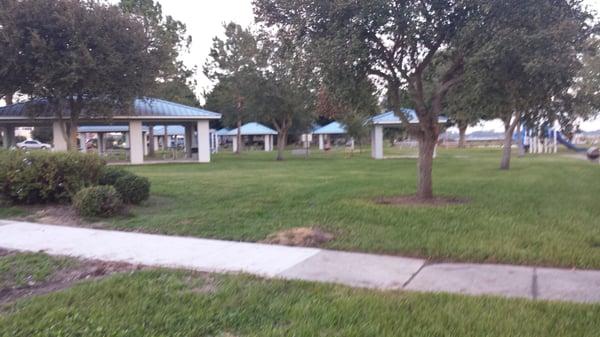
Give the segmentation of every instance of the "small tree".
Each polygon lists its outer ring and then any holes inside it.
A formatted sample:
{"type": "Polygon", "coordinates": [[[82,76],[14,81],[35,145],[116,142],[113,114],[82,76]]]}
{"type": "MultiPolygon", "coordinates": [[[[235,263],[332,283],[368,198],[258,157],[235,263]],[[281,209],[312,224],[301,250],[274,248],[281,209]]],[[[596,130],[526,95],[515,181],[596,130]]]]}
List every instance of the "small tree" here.
{"type": "Polygon", "coordinates": [[[214,38],[209,58],[204,67],[204,73],[210,79],[219,83],[215,89],[219,91],[208,96],[207,101],[211,106],[220,107],[224,115],[226,124],[236,125],[238,132],[236,137],[238,146],[236,153],[240,153],[242,145],[241,136],[241,128],[242,124],[252,112],[254,103],[253,99],[255,90],[260,81],[259,69],[266,67],[266,57],[261,52],[258,39],[250,29],[244,29],[239,25],[232,22],[224,26],[225,30],[225,39],[214,38]]]}

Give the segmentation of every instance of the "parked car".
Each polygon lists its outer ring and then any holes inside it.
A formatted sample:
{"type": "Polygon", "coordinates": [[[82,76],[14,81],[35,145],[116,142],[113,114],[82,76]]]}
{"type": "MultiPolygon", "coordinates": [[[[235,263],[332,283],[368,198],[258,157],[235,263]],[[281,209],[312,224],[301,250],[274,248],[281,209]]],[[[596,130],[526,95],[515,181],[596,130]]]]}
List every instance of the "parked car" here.
{"type": "Polygon", "coordinates": [[[49,144],[43,143],[39,141],[35,140],[28,140],[15,144],[18,149],[30,150],[31,149],[41,149],[45,150],[50,149],[53,147],[49,144]]]}

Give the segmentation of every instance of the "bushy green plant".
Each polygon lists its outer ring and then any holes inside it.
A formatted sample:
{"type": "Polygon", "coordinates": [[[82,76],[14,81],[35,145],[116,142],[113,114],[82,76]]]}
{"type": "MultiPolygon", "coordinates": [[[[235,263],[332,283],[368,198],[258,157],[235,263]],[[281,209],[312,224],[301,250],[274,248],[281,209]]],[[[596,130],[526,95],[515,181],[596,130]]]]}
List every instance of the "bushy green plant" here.
{"type": "Polygon", "coordinates": [[[149,198],[150,190],[150,183],[148,179],[144,177],[139,176],[132,174],[121,177],[117,179],[114,185],[115,189],[118,191],[122,198],[125,203],[135,204],[139,204],[149,198]]]}
{"type": "Polygon", "coordinates": [[[134,174],[121,168],[112,166],[106,166],[103,170],[99,180],[99,185],[114,185],[119,178],[124,177],[129,177],[134,176],[134,174]]]}
{"type": "Polygon", "coordinates": [[[117,190],[112,186],[93,186],[82,189],[78,192],[73,199],[73,206],[81,216],[92,217],[108,217],[120,213],[123,208],[123,203],[117,190]]]}
{"type": "Polygon", "coordinates": [[[58,153],[34,151],[30,152],[20,151],[1,151],[0,156],[0,193],[14,202],[32,204],[50,202],[69,202],[78,191],[87,186],[97,185],[102,171],[105,165],[104,161],[96,155],[73,152],[64,152],[58,153]]]}

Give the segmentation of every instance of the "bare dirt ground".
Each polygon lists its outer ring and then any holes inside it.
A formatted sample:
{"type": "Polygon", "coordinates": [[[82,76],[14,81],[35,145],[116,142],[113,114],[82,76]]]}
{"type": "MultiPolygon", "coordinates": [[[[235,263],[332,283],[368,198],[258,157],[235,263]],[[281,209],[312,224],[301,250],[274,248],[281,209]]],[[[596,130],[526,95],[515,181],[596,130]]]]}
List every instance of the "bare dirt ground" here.
{"type": "MultiPolygon", "coordinates": [[[[130,272],[142,269],[144,267],[123,263],[117,263],[92,260],[81,260],[67,268],[56,271],[48,281],[12,288],[4,288],[0,289],[0,311],[2,311],[2,307],[19,299],[31,296],[45,294],[67,288],[80,281],[102,278],[114,274],[119,273],[130,272]]],[[[16,253],[0,249],[0,256],[4,256],[16,253]]]]}
{"type": "Polygon", "coordinates": [[[334,239],[334,235],[326,232],[318,228],[312,227],[300,227],[285,230],[274,233],[268,236],[263,242],[264,243],[290,246],[311,247],[318,247],[334,239]]]}
{"type": "Polygon", "coordinates": [[[28,215],[20,217],[14,218],[14,220],[21,221],[34,222],[55,225],[64,226],[85,227],[101,229],[107,227],[101,222],[90,222],[83,220],[70,205],[45,205],[41,206],[28,206],[27,211],[28,215]]]}

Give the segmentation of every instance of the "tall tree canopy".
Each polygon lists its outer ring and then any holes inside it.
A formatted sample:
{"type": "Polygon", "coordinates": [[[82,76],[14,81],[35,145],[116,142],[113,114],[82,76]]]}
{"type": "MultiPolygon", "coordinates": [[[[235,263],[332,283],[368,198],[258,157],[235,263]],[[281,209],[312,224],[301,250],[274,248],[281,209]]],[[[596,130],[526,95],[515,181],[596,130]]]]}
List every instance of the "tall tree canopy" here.
{"type": "MultiPolygon", "coordinates": [[[[388,103],[408,127],[408,131],[419,141],[418,182],[417,195],[423,199],[433,198],[432,179],[432,161],[434,150],[440,131],[438,116],[443,112],[444,100],[449,91],[463,79],[465,69],[477,54],[482,55],[494,44],[500,44],[503,35],[507,35],[513,27],[525,27],[531,30],[529,34],[544,36],[543,25],[526,25],[531,18],[524,15],[511,16],[515,12],[498,10],[500,2],[506,10],[513,6],[520,8],[519,3],[525,3],[530,15],[534,18],[551,23],[568,21],[566,25],[560,24],[555,34],[567,36],[585,20],[577,0],[480,1],[470,0],[439,1],[435,0],[407,0],[403,1],[381,0],[340,1],[300,0],[253,0],[258,21],[295,37],[297,43],[327,59],[337,59],[337,64],[352,67],[376,79],[377,83],[387,89],[388,103]],[[401,90],[406,89],[412,98],[419,121],[414,127],[409,125],[407,117],[402,113],[401,90]],[[426,77],[435,66],[434,59],[442,53],[446,56],[445,68],[426,85],[426,77]],[[551,7],[555,5],[559,8],[558,12],[551,7]]],[[[546,49],[544,43],[536,43],[535,47],[549,59],[554,59],[555,48],[546,49]]],[[[529,33],[526,28],[513,34],[529,33]]],[[[531,64],[536,68],[543,69],[543,64],[531,64]]],[[[532,81],[541,79],[533,77],[532,81]]]]}
{"type": "MultiPolygon", "coordinates": [[[[160,44],[154,45],[154,41],[138,18],[123,12],[119,7],[88,0],[3,0],[3,5],[0,9],[0,44],[9,47],[0,54],[0,83],[10,83],[10,89],[28,95],[35,102],[45,101],[44,108],[49,109],[63,119],[65,110],[69,112],[70,146],[73,150],[77,143],[76,132],[80,117],[109,116],[117,109],[130,109],[134,98],[150,93],[156,86],[156,81],[164,72],[165,52],[162,48],[170,48],[160,44]]],[[[30,111],[35,114],[41,106],[32,105],[30,111]]]]}

